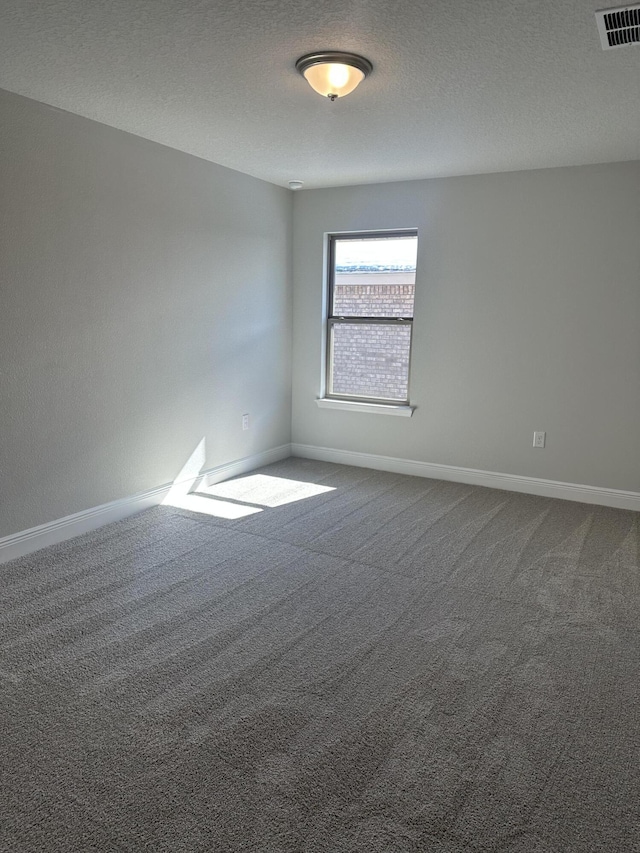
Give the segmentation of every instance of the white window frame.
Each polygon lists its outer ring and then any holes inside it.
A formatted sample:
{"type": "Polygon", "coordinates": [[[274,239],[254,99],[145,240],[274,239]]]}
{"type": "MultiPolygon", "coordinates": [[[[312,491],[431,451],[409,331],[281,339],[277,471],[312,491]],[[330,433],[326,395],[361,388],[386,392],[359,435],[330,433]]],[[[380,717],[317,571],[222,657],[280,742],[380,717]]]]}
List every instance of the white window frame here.
{"type": "Polygon", "coordinates": [[[335,283],[335,245],[337,241],[352,239],[368,239],[418,237],[417,228],[405,228],[395,230],[331,233],[326,235],[326,253],[323,342],[323,384],[324,395],[316,401],[320,408],[335,409],[411,417],[415,408],[409,403],[413,339],[413,318],[348,316],[337,316],[333,314],[333,299],[335,283]],[[410,329],[407,399],[402,400],[331,393],[332,361],[331,343],[333,325],[408,325],[410,329]]]}

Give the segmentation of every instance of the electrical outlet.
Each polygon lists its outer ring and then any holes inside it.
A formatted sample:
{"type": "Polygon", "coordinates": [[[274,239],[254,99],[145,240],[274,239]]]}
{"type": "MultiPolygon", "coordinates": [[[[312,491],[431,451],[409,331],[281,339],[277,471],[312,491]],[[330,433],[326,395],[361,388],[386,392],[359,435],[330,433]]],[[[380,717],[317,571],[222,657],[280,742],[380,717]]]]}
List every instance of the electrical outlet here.
{"type": "Polygon", "coordinates": [[[248,413],[242,415],[242,429],[244,430],[248,430],[249,428],[249,414],[248,413]]]}
{"type": "Polygon", "coordinates": [[[533,438],[533,447],[540,448],[545,448],[546,432],[542,431],[534,431],[533,438]]]}

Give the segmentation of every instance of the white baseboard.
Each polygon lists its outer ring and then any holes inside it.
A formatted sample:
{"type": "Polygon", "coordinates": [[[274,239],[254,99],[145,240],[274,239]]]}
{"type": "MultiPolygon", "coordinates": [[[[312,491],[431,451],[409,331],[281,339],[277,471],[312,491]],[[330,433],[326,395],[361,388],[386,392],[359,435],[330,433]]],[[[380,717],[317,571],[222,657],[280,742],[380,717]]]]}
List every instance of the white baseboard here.
{"type": "MultiPolygon", "coordinates": [[[[161,504],[175,484],[169,483],[132,496],[117,500],[95,507],[7,536],[0,538],[0,565],[40,549],[69,539],[161,504]]],[[[290,444],[282,446],[209,469],[200,475],[199,482],[206,480],[207,484],[212,485],[234,476],[283,459],[290,456],[290,444]]]]}
{"type": "Polygon", "coordinates": [[[293,443],[290,452],[295,456],[392,472],[432,478],[536,495],[601,505],[617,508],[640,511],[640,492],[635,492],[568,483],[531,477],[507,474],[446,465],[422,462],[378,455],[293,443]]]}
{"type": "MultiPolygon", "coordinates": [[[[255,469],[284,459],[291,455],[311,459],[488,487],[542,496],[602,505],[617,508],[640,511],[640,493],[459,467],[294,443],[287,444],[204,471],[198,478],[198,484],[212,485],[255,469]]],[[[0,538],[0,564],[101,527],[162,503],[174,484],[166,484],[141,493],[82,511],[5,537],[0,538]]]]}
{"type": "Polygon", "coordinates": [[[70,515],[5,537],[0,538],[0,564],[43,548],[80,535],[160,504],[169,491],[171,484],[167,484],[132,496],[117,500],[70,515]]]}
{"type": "MultiPolygon", "coordinates": [[[[232,462],[221,465],[203,472],[199,482],[210,486],[260,467],[286,459],[291,455],[291,444],[287,444],[232,462]]],[[[197,491],[196,487],[192,491],[197,491]]]]}

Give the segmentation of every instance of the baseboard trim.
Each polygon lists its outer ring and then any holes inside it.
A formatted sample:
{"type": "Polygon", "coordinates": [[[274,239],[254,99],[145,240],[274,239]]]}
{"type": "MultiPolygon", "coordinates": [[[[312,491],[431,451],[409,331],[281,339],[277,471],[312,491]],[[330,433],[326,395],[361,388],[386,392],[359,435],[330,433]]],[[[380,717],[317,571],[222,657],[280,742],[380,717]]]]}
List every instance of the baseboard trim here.
{"type": "Polygon", "coordinates": [[[171,483],[138,494],[101,505],[4,537],[0,539],[0,565],[40,549],[75,537],[142,511],[156,505],[160,504],[169,491],[171,483]]]}
{"type": "MultiPolygon", "coordinates": [[[[468,484],[637,511],[640,511],[640,493],[473,469],[294,443],[284,445],[206,470],[198,477],[198,483],[212,485],[255,469],[285,459],[291,455],[312,459],[468,484]]],[[[174,484],[169,483],[140,493],[95,507],[7,536],[0,538],[0,564],[88,532],[162,503],[174,484]]]]}
{"type": "MultiPolygon", "coordinates": [[[[291,444],[286,444],[232,462],[223,464],[203,472],[200,478],[200,483],[211,486],[230,478],[285,459],[291,455],[291,444]]],[[[195,487],[191,491],[196,491],[195,487]]]]}
{"type": "Polygon", "coordinates": [[[293,456],[375,469],[499,489],[631,510],[640,511],[640,493],[543,479],[404,459],[351,451],[292,443],[291,450],[293,456]]]}
{"type": "MultiPolygon", "coordinates": [[[[51,545],[70,539],[140,512],[162,503],[175,483],[169,483],[146,491],[101,505],[7,536],[0,538],[0,565],[51,545]]],[[[210,485],[273,462],[279,461],[291,455],[290,445],[286,444],[273,449],[214,467],[201,473],[199,483],[204,479],[210,485]]]]}

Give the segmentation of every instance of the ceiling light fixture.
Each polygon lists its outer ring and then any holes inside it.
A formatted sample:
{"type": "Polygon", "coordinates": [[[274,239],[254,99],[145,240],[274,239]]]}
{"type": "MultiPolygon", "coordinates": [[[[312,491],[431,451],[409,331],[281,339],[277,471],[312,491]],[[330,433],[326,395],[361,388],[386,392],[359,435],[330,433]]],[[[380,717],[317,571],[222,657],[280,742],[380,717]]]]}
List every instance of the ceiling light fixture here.
{"type": "Polygon", "coordinates": [[[332,101],[351,93],[372,70],[372,65],[369,60],[356,54],[333,51],[327,51],[307,54],[299,58],[296,63],[296,69],[302,74],[313,89],[321,95],[332,101]]]}

